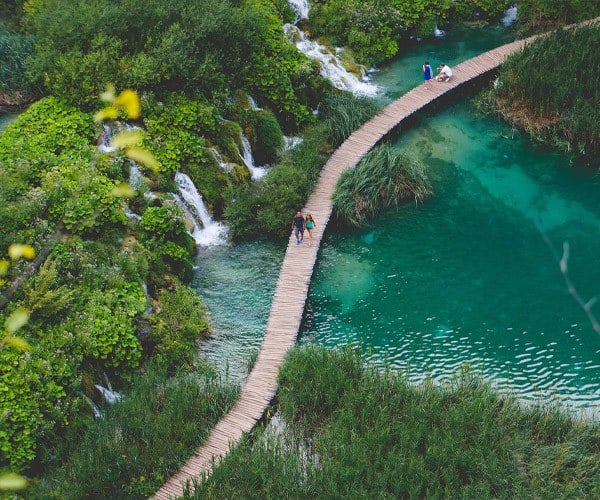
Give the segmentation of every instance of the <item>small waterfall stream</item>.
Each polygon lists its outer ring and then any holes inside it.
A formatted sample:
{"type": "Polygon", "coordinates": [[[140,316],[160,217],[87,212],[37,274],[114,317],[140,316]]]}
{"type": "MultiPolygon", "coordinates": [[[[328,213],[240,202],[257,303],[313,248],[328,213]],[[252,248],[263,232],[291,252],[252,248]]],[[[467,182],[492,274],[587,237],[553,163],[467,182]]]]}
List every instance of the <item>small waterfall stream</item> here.
{"type": "MultiPolygon", "coordinates": [[[[321,69],[320,73],[323,78],[329,79],[334,86],[339,89],[348,91],[358,96],[363,96],[374,97],[380,92],[380,88],[376,85],[369,82],[365,71],[360,79],[345,69],[341,60],[337,55],[333,54],[325,47],[309,39],[304,32],[299,29],[296,25],[288,24],[284,24],[284,31],[287,38],[295,44],[298,49],[308,57],[319,62],[321,69]]],[[[307,0],[287,0],[291,7],[296,11],[297,15],[296,23],[302,19],[307,19],[309,11],[309,4],[307,0]]]]}
{"type": "Polygon", "coordinates": [[[243,146],[243,150],[240,156],[244,163],[251,172],[251,177],[254,181],[260,179],[265,176],[267,172],[267,168],[258,166],[255,165],[250,143],[248,139],[242,134],[241,137],[241,141],[243,146]]]}
{"type": "Polygon", "coordinates": [[[226,239],[227,227],[211,218],[203,199],[191,179],[185,174],[178,171],[175,175],[175,180],[180,194],[172,194],[175,201],[192,223],[193,227],[191,233],[197,244],[204,247],[226,244],[226,239]]]}

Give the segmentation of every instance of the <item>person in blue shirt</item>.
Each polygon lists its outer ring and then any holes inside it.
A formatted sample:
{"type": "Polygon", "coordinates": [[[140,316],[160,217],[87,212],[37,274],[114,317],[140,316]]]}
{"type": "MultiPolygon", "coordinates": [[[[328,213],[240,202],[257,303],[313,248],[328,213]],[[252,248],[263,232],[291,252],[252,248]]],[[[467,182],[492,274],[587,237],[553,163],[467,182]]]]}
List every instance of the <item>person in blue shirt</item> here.
{"type": "Polygon", "coordinates": [[[305,220],[300,211],[299,210],[293,218],[292,223],[292,228],[294,232],[296,238],[297,244],[302,244],[305,225],[305,220]]]}
{"type": "Polygon", "coordinates": [[[432,89],[431,88],[430,80],[433,78],[432,69],[430,65],[429,61],[425,61],[425,62],[423,66],[423,73],[425,82],[428,89],[432,89]]]}

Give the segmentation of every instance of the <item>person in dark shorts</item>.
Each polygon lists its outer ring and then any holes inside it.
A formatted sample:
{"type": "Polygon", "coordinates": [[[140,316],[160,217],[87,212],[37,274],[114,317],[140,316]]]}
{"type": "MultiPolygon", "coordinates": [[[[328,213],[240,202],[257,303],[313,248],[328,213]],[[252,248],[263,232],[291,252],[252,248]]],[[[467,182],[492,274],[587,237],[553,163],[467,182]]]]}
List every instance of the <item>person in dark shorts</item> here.
{"type": "Polygon", "coordinates": [[[297,244],[302,244],[305,225],[305,220],[300,211],[299,210],[293,218],[292,223],[292,228],[294,232],[296,238],[297,244]]]}

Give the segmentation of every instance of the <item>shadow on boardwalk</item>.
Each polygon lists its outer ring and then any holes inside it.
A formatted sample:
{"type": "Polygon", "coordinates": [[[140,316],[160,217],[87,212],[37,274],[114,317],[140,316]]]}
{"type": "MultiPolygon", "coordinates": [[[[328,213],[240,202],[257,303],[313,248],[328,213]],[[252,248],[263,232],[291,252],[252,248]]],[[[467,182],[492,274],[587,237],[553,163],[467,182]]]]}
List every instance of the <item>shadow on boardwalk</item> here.
{"type": "MultiPolygon", "coordinates": [[[[354,166],[386,135],[408,117],[464,84],[496,69],[507,56],[519,50],[534,37],[501,46],[453,67],[453,79],[446,83],[434,82],[430,91],[423,83],[383,109],[383,111],[352,134],[331,157],[322,170],[316,185],[302,212],[312,214],[318,230],[313,232],[313,246],[296,244],[295,238],[291,234],[276,287],[264,338],[257,360],[241,391],[240,398],[228,414],[216,425],[208,439],[176,474],[156,492],[154,498],[162,500],[181,496],[186,483],[210,473],[212,466],[228,453],[229,449],[237,444],[244,433],[251,430],[275,395],[278,371],[288,350],[294,346],[299,329],[316,258],[322,237],[332,212],[332,194],[341,175],[345,170],[354,166]]],[[[600,22],[599,18],[587,23],[600,22]]]]}

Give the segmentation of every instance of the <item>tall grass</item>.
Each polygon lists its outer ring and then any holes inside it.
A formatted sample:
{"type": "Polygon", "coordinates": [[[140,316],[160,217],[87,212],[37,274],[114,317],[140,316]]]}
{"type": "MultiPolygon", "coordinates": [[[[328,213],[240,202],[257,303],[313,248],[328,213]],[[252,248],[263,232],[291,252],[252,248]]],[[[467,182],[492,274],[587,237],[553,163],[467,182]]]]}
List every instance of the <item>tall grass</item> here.
{"type": "Polygon", "coordinates": [[[510,56],[501,68],[498,84],[481,102],[482,107],[490,107],[497,110],[510,121],[523,128],[534,138],[552,143],[566,150],[597,157],[600,153],[600,63],[597,52],[600,42],[600,26],[596,25],[572,30],[559,30],[553,35],[541,38],[528,45],[520,52],[510,56]]]}
{"type": "Polygon", "coordinates": [[[330,96],[326,99],[323,107],[322,116],[327,128],[327,134],[330,144],[336,148],[357,129],[363,124],[377,114],[379,107],[372,99],[356,97],[348,93],[337,93],[330,96]]]}
{"type": "Polygon", "coordinates": [[[67,463],[48,473],[29,493],[31,497],[53,498],[146,498],[165,482],[207,437],[214,424],[230,409],[237,397],[237,388],[223,383],[212,374],[182,375],[169,379],[164,369],[149,369],[134,386],[133,390],[118,403],[107,409],[103,419],[88,422],[77,448],[72,453],[67,463]]]}
{"type": "Polygon", "coordinates": [[[356,226],[364,226],[384,209],[395,206],[406,200],[422,201],[432,194],[431,186],[425,172],[424,164],[404,154],[399,150],[388,144],[377,147],[365,156],[355,168],[347,170],[339,180],[333,198],[333,203],[336,214],[349,224],[356,226]]]}
{"type": "Polygon", "coordinates": [[[453,381],[438,387],[429,382],[414,386],[400,375],[390,371],[380,372],[363,364],[359,354],[348,350],[328,351],[319,347],[309,346],[292,351],[281,371],[279,398],[280,413],[291,426],[279,439],[264,440],[260,430],[228,456],[207,480],[189,494],[199,498],[408,498],[596,498],[600,495],[600,423],[575,421],[555,407],[522,408],[512,398],[501,396],[465,369],[453,381]]]}

